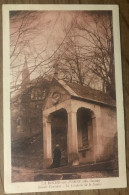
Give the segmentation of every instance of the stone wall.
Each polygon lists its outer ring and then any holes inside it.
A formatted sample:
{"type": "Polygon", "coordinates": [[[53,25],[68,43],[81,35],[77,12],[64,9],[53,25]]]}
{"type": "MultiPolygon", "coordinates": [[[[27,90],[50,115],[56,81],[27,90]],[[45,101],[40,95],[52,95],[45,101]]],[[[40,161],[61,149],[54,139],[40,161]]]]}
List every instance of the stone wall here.
{"type": "MultiPolygon", "coordinates": [[[[116,113],[115,109],[113,109],[105,107],[101,107],[101,128],[100,128],[98,133],[99,143],[99,150],[100,154],[97,159],[98,161],[102,159],[103,160],[105,160],[112,159],[114,155],[114,144],[114,140],[117,134],[117,128],[116,113]]],[[[117,145],[117,141],[115,142],[116,146],[115,147],[119,147],[117,145]]]]}
{"type": "Polygon", "coordinates": [[[92,123],[91,127],[91,131],[88,132],[92,134],[89,136],[93,138],[90,140],[89,147],[84,151],[80,151],[79,154],[79,161],[82,163],[94,162],[101,161],[109,160],[114,158],[114,156],[117,152],[117,147],[118,149],[117,142],[117,126],[116,115],[116,111],[114,107],[103,106],[98,104],[86,102],[83,102],[75,100],[71,102],[73,103],[72,104],[73,110],[76,111],[81,107],[87,108],[93,112],[92,123]],[[116,148],[114,152],[114,147],[116,148]]]}

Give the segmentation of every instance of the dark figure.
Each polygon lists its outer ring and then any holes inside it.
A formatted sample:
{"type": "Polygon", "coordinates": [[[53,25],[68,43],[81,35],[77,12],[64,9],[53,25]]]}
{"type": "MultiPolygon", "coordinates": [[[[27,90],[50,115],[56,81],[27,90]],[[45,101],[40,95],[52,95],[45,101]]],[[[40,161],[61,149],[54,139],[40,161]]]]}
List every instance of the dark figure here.
{"type": "Polygon", "coordinates": [[[52,166],[51,164],[50,168],[56,168],[60,166],[61,156],[61,152],[59,148],[59,146],[57,143],[55,150],[54,148],[54,153],[52,154],[54,154],[52,166]]]}

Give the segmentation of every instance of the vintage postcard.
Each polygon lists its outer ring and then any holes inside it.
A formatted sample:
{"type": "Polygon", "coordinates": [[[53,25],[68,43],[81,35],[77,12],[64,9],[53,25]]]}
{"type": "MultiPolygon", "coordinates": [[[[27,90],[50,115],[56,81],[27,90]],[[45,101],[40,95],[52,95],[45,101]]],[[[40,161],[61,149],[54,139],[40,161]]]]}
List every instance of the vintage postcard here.
{"type": "Polygon", "coordinates": [[[3,87],[4,113],[4,179],[5,193],[43,192],[48,191],[80,190],[114,188],[122,188],[126,186],[125,141],[123,98],[120,44],[119,21],[119,9],[117,5],[34,5],[28,4],[20,5],[16,4],[12,5],[3,5],[3,87]]]}

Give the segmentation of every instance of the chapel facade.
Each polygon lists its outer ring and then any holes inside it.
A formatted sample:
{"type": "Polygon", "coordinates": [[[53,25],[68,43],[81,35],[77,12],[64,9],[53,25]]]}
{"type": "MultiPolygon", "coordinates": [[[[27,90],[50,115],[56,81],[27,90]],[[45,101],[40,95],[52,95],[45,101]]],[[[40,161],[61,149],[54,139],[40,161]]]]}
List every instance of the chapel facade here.
{"type": "Polygon", "coordinates": [[[114,140],[117,134],[116,112],[116,108],[115,101],[111,99],[108,95],[102,93],[102,92],[92,89],[89,87],[83,86],[73,83],[68,83],[64,81],[60,80],[54,78],[47,98],[46,98],[43,109],[43,137],[44,159],[44,167],[48,167],[52,161],[52,152],[56,144],[59,144],[63,152],[68,164],[77,165],[80,163],[86,163],[90,162],[94,163],[98,161],[104,161],[110,159],[114,154],[114,140]],[[64,139],[66,140],[61,140],[60,138],[64,139]]]}

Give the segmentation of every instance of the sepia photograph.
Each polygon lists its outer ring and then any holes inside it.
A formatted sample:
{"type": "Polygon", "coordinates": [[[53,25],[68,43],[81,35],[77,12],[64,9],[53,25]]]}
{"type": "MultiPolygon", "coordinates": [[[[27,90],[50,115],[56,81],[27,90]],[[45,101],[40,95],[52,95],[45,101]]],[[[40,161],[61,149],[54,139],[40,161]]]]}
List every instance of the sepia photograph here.
{"type": "Polygon", "coordinates": [[[8,77],[4,81],[4,102],[6,105],[4,111],[4,118],[8,118],[8,125],[4,120],[5,171],[5,181],[10,187],[5,191],[14,192],[29,192],[26,185],[37,185],[29,191],[53,191],[87,189],[94,189],[122,187],[126,186],[125,154],[124,145],[124,122],[122,94],[121,64],[119,60],[120,53],[119,36],[119,26],[114,25],[119,23],[117,6],[82,6],[76,5],[74,10],[74,6],[55,5],[51,6],[40,5],[36,7],[31,5],[4,5],[3,14],[5,23],[3,26],[7,33],[3,35],[7,42],[4,47],[4,74],[8,77]],[[18,189],[18,185],[23,187],[18,189]],[[109,184],[105,185],[109,180],[109,184]]]}

